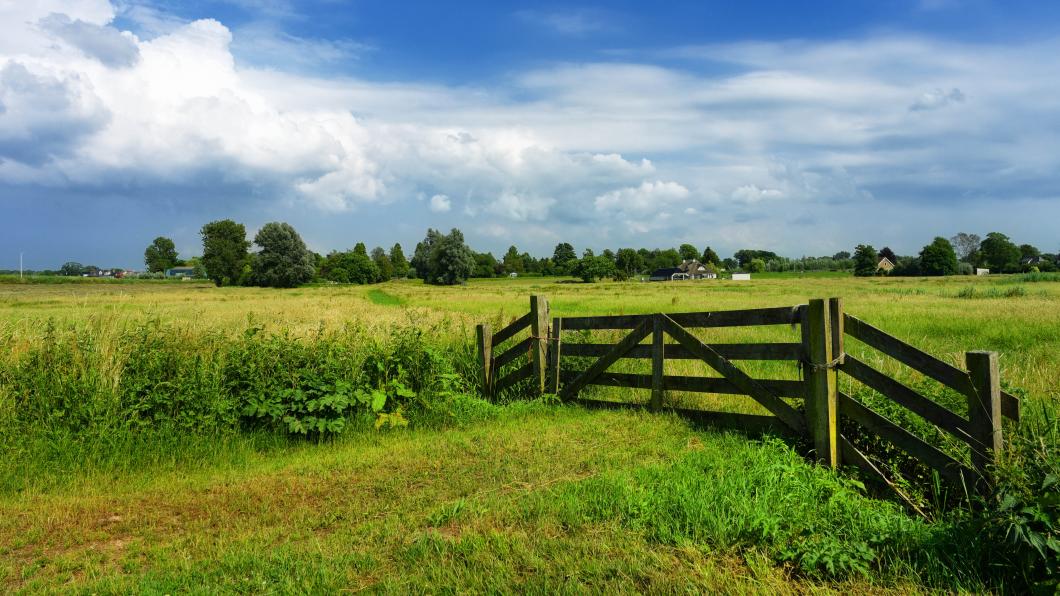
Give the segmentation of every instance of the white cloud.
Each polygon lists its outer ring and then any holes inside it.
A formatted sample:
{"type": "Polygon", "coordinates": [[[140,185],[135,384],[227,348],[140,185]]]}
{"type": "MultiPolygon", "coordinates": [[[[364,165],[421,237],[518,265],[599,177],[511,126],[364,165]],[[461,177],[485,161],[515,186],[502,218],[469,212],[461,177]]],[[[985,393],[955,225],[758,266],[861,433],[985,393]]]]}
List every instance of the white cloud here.
{"type": "Polygon", "coordinates": [[[922,94],[910,107],[910,111],[919,111],[932,110],[947,106],[953,103],[963,103],[965,99],[964,95],[958,88],[954,88],[949,91],[945,91],[938,89],[922,94]]]}
{"type": "Polygon", "coordinates": [[[533,10],[521,10],[515,13],[517,17],[526,22],[546,29],[557,34],[569,36],[581,36],[593,33],[614,31],[618,29],[612,17],[603,11],[596,9],[581,9],[579,10],[549,11],[533,10]]]}
{"type": "Polygon", "coordinates": [[[782,191],[775,189],[761,189],[752,184],[738,187],[731,195],[733,200],[746,203],[756,203],[760,201],[779,199],[783,197],[782,191]]]}
{"type": "Polygon", "coordinates": [[[679,201],[689,196],[689,190],[680,184],[672,181],[646,181],[636,187],[629,187],[611,191],[596,197],[594,203],[597,211],[619,211],[628,213],[645,214],[656,211],[667,204],[679,201]]]}
{"type": "Polygon", "coordinates": [[[109,66],[119,67],[132,66],[140,58],[135,36],[127,32],[121,32],[109,26],[102,26],[80,20],[72,20],[66,14],[52,14],[40,21],[41,27],[90,56],[109,66]]]}
{"type": "Polygon", "coordinates": [[[449,197],[443,194],[437,194],[430,197],[429,207],[432,212],[437,213],[443,213],[451,211],[451,202],[449,197]]]}
{"type": "MultiPolygon", "coordinates": [[[[137,4],[122,13],[151,30],[148,40],[114,29],[115,8],[104,2],[0,2],[0,185],[37,185],[84,197],[109,188],[143,202],[154,200],[143,188],[179,188],[205,180],[289,209],[332,212],[396,209],[392,204],[445,189],[448,210],[431,200],[432,212],[451,212],[451,194],[478,229],[510,231],[509,241],[542,242],[525,231],[536,224],[591,245],[640,242],[666,214],[694,213],[710,218],[712,234],[744,244],[752,229],[762,230],[760,243],[779,250],[799,244],[802,231],[775,214],[799,218],[825,203],[876,213],[885,200],[890,214],[928,201],[994,204],[1021,199],[1060,205],[1060,117],[1053,98],[1060,94],[1060,41],[999,45],[954,43],[914,37],[878,37],[830,42],[749,42],[673,49],[663,57],[681,56],[683,68],[650,63],[660,56],[638,55],[639,61],[562,63],[519,72],[490,88],[306,75],[302,65],[355,59],[365,48],[353,40],[315,41],[260,27],[233,31],[214,19],[183,23],[137,4]],[[248,65],[242,54],[254,54],[268,64],[248,65]],[[306,53],[285,61],[280,54],[306,53]]],[[[700,229],[690,218],[672,216],[666,225],[677,233],[700,229]]],[[[592,30],[588,22],[558,20],[572,32],[592,30]]],[[[268,1],[268,10],[283,12],[289,4],[268,1]]]]}

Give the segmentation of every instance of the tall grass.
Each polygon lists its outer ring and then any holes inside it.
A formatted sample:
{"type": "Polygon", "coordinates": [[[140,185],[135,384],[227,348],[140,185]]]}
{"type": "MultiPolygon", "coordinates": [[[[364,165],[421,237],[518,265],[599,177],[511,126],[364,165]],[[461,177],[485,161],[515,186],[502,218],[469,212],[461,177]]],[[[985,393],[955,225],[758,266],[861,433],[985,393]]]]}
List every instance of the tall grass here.
{"type": "Polygon", "coordinates": [[[369,428],[374,423],[444,424],[449,402],[472,392],[474,354],[466,343],[430,329],[395,324],[386,335],[354,325],[306,338],[281,331],[269,332],[252,325],[236,336],[220,333],[195,333],[173,323],[152,319],[127,325],[47,323],[39,340],[22,348],[17,356],[0,360],[0,490],[17,490],[30,483],[88,468],[112,468],[161,457],[179,443],[183,455],[193,460],[212,454],[211,441],[243,443],[251,447],[281,443],[286,432],[319,441],[348,427],[369,428]]]}

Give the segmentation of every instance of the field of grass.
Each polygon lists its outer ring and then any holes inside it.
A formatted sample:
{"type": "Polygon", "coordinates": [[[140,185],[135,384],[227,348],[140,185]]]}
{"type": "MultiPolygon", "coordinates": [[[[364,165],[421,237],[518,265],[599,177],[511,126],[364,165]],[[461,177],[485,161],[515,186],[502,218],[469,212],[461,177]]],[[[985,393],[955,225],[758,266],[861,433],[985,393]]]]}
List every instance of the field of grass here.
{"type": "MultiPolygon", "coordinates": [[[[548,403],[489,404],[473,397],[473,325],[489,321],[495,329],[525,312],[530,293],[548,297],[554,316],[716,310],[800,304],[813,297],[843,296],[846,311],[957,365],[967,349],[999,350],[1004,382],[1025,397],[1025,408],[1057,411],[1060,369],[1060,284],[1010,278],[884,279],[787,275],[742,282],[581,284],[548,278],[480,281],[449,289],[402,281],[374,286],[327,286],[285,290],[219,288],[193,282],[24,284],[0,283],[0,447],[0,585],[4,590],[106,592],[319,592],[361,588],[389,591],[725,591],[783,593],[809,590],[902,592],[1005,589],[991,580],[960,519],[923,520],[894,504],[869,498],[856,482],[814,467],[782,443],[694,428],[672,416],[587,410],[548,403]],[[296,367],[330,383],[325,393],[369,377],[403,407],[410,426],[374,430],[375,414],[364,410],[331,438],[291,437],[254,408],[274,407],[234,398],[248,392],[262,397],[286,383],[308,390],[296,367]],[[394,354],[412,344],[437,377],[419,383],[394,354]],[[415,398],[405,398],[394,384],[408,385],[415,398]]],[[[796,341],[792,328],[703,331],[710,341],[796,341]]],[[[671,402],[738,411],[757,411],[746,399],[674,395],[671,402]]],[[[794,365],[751,364],[756,376],[794,379],[794,365]]],[[[873,362],[914,384],[922,381],[892,362],[873,362]]],[[[703,374],[694,363],[667,363],[678,374],[703,374]]]]}

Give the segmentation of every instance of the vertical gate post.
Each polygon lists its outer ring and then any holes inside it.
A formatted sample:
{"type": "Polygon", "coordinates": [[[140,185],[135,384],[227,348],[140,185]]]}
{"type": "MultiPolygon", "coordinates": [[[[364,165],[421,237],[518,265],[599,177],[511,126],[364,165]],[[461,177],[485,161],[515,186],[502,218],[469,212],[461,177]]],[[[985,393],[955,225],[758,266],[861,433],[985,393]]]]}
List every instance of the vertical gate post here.
{"type": "MultiPolygon", "coordinates": [[[[833,317],[829,301],[822,299],[811,299],[808,305],[804,322],[806,326],[804,350],[808,359],[805,376],[806,382],[805,408],[808,427],[818,460],[834,469],[839,466],[838,437],[838,387],[833,348],[835,340],[832,328],[833,317]]],[[[836,306],[841,308],[841,303],[836,299],[836,306]]]]}
{"type": "Polygon", "coordinates": [[[664,326],[662,317],[656,313],[653,317],[652,354],[652,379],[651,410],[656,411],[661,410],[664,396],[663,382],[665,355],[665,345],[664,326]]]}
{"type": "Polygon", "coordinates": [[[561,352],[562,344],[561,340],[562,324],[562,319],[557,317],[553,319],[550,335],[549,349],[550,359],[550,374],[548,392],[558,396],[560,384],[561,352]]]}
{"type": "Polygon", "coordinates": [[[966,352],[966,363],[974,390],[968,398],[970,429],[973,438],[978,444],[972,445],[972,464],[986,482],[980,488],[986,491],[993,483],[990,466],[995,463],[1003,448],[1003,442],[1001,408],[1001,396],[998,357],[997,352],[983,351],[966,352]]]}
{"type": "Polygon", "coordinates": [[[544,394],[546,387],[546,377],[548,329],[548,304],[546,298],[539,296],[530,296],[531,336],[533,340],[531,344],[531,356],[535,387],[534,391],[538,395],[544,394]]]}
{"type": "Polygon", "coordinates": [[[477,349],[479,361],[479,373],[483,395],[487,396],[491,396],[492,370],[492,336],[491,329],[489,325],[480,324],[476,326],[477,344],[477,349]]]}

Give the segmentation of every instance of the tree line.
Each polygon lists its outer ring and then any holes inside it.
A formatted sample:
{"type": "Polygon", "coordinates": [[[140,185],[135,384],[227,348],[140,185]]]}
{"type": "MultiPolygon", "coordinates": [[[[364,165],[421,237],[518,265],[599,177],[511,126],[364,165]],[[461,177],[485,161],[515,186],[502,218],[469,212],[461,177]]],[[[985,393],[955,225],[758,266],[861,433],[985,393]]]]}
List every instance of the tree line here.
{"type": "MultiPolygon", "coordinates": [[[[741,249],[725,259],[709,246],[701,250],[689,243],[666,249],[629,248],[605,249],[599,255],[587,248],[579,256],[572,244],[563,241],[555,246],[551,256],[535,257],[513,245],[498,259],[489,252],[476,252],[468,246],[458,228],[446,234],[430,228],[409,259],[400,244],[368,250],[364,243],[357,243],[352,249],[320,255],[309,250],[296,230],[287,223],[275,222],[264,225],[250,242],[244,225],[228,219],[208,223],[201,228],[203,256],[181,260],[171,239],[158,237],[145,249],[144,263],[153,276],[180,265],[193,268],[194,277],[211,279],[218,285],[253,285],[275,287],[292,287],[311,282],[370,284],[397,278],[418,278],[433,284],[458,284],[470,278],[486,278],[512,275],[573,276],[588,282],[608,278],[626,280],[696,259],[711,271],[752,272],[852,271],[855,275],[937,275],[970,274],[982,266],[998,274],[1025,271],[1057,271],[1058,255],[1044,253],[1030,244],[1017,245],[1005,235],[994,231],[984,238],[963,231],[949,239],[937,237],[916,255],[898,256],[887,246],[878,251],[870,244],[858,244],[853,253],[841,251],[833,255],[788,258],[767,250],[741,249]],[[878,267],[885,256],[895,267],[888,272],[878,267]]],[[[55,273],[66,275],[96,274],[100,269],[71,262],[55,273]]]]}
{"type": "Polygon", "coordinates": [[[915,256],[898,256],[887,246],[877,252],[872,245],[863,244],[856,246],[854,256],[854,274],[858,276],[890,275],[901,276],[937,276],[963,274],[970,275],[980,268],[989,269],[991,273],[1054,272],[1060,268],[1060,254],[1047,254],[1031,244],[1016,245],[1007,235],[999,232],[989,232],[984,239],[973,233],[961,232],[949,239],[937,236],[915,256]],[[892,270],[886,271],[879,266],[885,256],[894,266],[892,270]]]}

